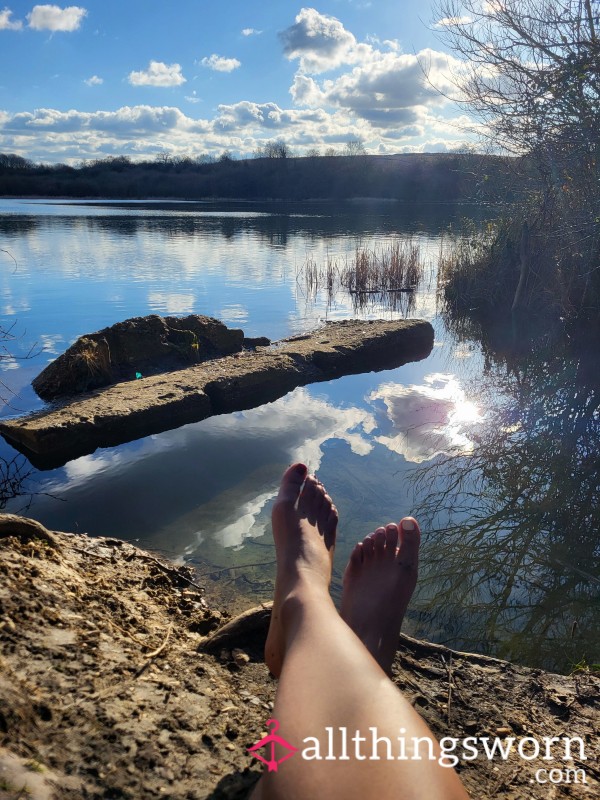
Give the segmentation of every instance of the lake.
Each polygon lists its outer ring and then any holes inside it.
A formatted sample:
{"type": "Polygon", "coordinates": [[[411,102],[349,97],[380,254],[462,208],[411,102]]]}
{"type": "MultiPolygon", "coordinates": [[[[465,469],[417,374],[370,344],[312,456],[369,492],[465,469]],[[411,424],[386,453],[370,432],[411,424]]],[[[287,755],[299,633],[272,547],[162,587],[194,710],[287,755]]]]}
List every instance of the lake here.
{"type": "Polygon", "coordinates": [[[432,321],[437,337],[429,358],[391,371],[352,376],[297,389],[276,402],[248,411],[213,418],[72,461],[60,469],[39,473],[2,441],[5,511],[28,513],[53,529],[119,537],[196,567],[209,596],[235,612],[270,597],[275,567],[268,516],[281,472],[293,460],[303,460],[320,477],[337,504],[341,519],[333,583],[334,596],[339,597],[343,568],[354,543],[377,526],[411,513],[424,522],[423,564],[420,582],[404,630],[461,649],[474,650],[563,671],[599,661],[600,557],[598,541],[598,392],[594,369],[586,369],[586,358],[548,342],[546,349],[507,325],[493,328],[454,318],[440,307],[436,289],[436,267],[442,236],[463,217],[494,218],[495,210],[445,205],[413,206],[390,202],[296,203],[84,202],[0,199],[0,280],[2,324],[9,334],[0,363],[4,417],[44,407],[29,385],[34,376],[79,336],[132,316],[208,314],[251,335],[275,339],[312,329],[326,319],[419,317],[432,321]],[[350,259],[357,245],[379,249],[399,237],[413,237],[427,265],[416,296],[403,295],[396,305],[376,296],[359,309],[347,292],[308,291],[303,275],[304,264],[350,259]],[[17,484],[20,495],[7,498],[17,484]]]}

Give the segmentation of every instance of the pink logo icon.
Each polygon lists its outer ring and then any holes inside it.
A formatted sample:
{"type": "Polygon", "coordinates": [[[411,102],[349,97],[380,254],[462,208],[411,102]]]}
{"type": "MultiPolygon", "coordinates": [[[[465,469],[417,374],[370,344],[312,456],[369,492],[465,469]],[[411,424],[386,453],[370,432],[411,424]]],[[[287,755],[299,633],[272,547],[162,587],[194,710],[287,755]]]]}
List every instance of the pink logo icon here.
{"type": "Polygon", "coordinates": [[[277,772],[279,764],[288,759],[299,750],[275,733],[280,728],[280,723],[274,719],[267,720],[267,729],[271,726],[269,734],[247,750],[253,754],[260,761],[267,765],[269,771],[273,771],[277,772]],[[276,744],[288,751],[290,751],[278,759],[275,756],[275,746],[276,744]],[[271,756],[267,759],[256,752],[264,747],[267,748],[267,752],[271,756]]]}

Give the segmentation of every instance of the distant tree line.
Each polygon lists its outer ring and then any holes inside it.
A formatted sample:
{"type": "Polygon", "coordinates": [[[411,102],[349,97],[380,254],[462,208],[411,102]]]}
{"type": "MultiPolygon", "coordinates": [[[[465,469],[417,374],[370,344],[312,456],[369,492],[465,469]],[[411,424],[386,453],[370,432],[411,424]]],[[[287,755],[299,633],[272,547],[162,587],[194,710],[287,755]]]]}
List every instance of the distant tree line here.
{"type": "Polygon", "coordinates": [[[276,141],[267,143],[255,153],[254,158],[236,160],[227,150],[219,156],[176,157],[161,152],[151,161],[134,162],[127,156],[112,156],[83,162],[77,167],[61,164],[36,164],[15,154],[0,154],[0,196],[43,196],[52,197],[140,199],[158,197],[193,199],[215,198],[304,200],[309,199],[340,199],[356,197],[372,197],[420,202],[454,202],[462,200],[492,199],[515,189],[515,159],[466,153],[444,154],[412,154],[385,156],[366,155],[360,141],[347,143],[343,155],[328,151],[322,155],[313,150],[303,157],[292,156],[286,144],[276,141]]]}

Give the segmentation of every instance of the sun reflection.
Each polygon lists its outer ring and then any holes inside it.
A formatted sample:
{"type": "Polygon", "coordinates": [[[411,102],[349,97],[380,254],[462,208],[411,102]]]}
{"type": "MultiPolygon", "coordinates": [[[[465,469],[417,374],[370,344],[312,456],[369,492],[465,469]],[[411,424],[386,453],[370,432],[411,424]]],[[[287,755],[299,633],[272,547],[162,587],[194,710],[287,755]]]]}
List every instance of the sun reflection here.
{"type": "Polygon", "coordinates": [[[465,400],[457,400],[455,403],[455,407],[448,420],[449,425],[458,424],[478,423],[482,421],[482,415],[477,405],[471,401],[465,400]]]}
{"type": "Polygon", "coordinates": [[[480,424],[484,418],[478,405],[465,397],[465,391],[456,377],[450,374],[436,373],[425,377],[422,385],[383,384],[368,397],[370,401],[379,400],[384,402],[388,419],[393,425],[392,431],[383,429],[376,441],[394,451],[402,454],[407,461],[418,463],[429,460],[438,454],[459,451],[465,453],[471,453],[475,446],[469,435],[470,426],[480,424]]]}

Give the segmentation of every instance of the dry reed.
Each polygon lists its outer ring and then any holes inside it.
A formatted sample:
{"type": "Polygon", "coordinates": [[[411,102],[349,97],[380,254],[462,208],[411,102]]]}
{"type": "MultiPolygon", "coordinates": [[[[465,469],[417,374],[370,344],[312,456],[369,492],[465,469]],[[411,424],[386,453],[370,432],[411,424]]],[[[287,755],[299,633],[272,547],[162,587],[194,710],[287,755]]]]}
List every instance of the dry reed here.
{"type": "Polygon", "coordinates": [[[308,257],[299,272],[298,279],[302,277],[307,298],[314,299],[319,291],[325,290],[329,306],[339,291],[351,293],[355,309],[363,309],[374,302],[382,303],[393,310],[409,310],[414,303],[414,291],[418,288],[425,269],[419,246],[409,239],[395,239],[382,246],[370,248],[358,243],[352,255],[337,259],[328,254],[325,265],[319,266],[312,256],[308,257]],[[408,295],[405,301],[402,295],[408,295]]]}

